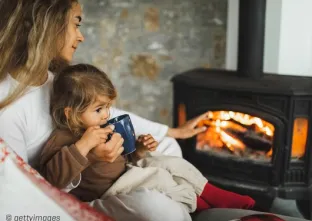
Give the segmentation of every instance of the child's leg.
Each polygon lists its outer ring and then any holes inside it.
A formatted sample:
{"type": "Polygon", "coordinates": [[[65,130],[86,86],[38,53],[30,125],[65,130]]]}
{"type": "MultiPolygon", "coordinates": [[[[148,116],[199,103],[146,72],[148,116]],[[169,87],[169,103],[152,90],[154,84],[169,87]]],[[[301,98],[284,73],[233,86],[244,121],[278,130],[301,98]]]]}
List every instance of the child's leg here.
{"type": "Polygon", "coordinates": [[[198,196],[197,197],[197,203],[196,212],[198,212],[211,208],[211,206],[204,200],[198,196]]]}
{"type": "Polygon", "coordinates": [[[142,159],[140,163],[142,167],[160,167],[168,171],[172,176],[175,181],[180,184],[183,183],[187,183],[191,185],[194,189],[196,194],[206,201],[210,205],[213,207],[224,208],[252,208],[256,202],[253,199],[247,196],[244,196],[218,188],[209,183],[205,177],[201,173],[197,168],[184,159],[179,157],[165,156],[155,156],[142,159]]]}
{"type": "Polygon", "coordinates": [[[144,158],[136,163],[141,167],[154,167],[161,168],[167,170],[171,174],[173,179],[179,184],[186,183],[193,187],[195,191],[196,195],[200,195],[202,192],[208,180],[203,176],[199,170],[183,158],[179,157],[159,155],[155,156],[144,158]]]}
{"type": "Polygon", "coordinates": [[[255,204],[255,202],[251,197],[247,196],[240,195],[233,192],[227,191],[219,188],[207,182],[203,191],[200,197],[213,207],[222,208],[235,208],[248,209],[252,208],[255,204]]]}

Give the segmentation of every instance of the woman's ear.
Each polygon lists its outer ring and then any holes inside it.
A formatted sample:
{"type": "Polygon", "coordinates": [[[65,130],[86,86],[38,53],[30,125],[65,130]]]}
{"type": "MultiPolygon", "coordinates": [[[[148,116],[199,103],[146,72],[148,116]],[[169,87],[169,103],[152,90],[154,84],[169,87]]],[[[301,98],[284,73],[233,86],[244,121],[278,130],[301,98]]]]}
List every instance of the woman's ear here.
{"type": "Polygon", "coordinates": [[[67,119],[69,119],[69,115],[72,110],[70,107],[66,107],[64,110],[64,113],[67,119]]]}

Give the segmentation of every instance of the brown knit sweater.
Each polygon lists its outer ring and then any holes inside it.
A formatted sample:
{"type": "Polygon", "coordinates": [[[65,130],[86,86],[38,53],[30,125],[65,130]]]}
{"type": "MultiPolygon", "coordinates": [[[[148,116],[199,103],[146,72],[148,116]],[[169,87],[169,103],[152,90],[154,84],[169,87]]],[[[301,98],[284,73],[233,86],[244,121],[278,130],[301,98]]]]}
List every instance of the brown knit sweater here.
{"type": "Polygon", "coordinates": [[[51,135],[41,154],[40,161],[40,173],[53,185],[59,188],[64,188],[76,179],[77,179],[81,173],[81,181],[78,187],[69,192],[81,200],[88,202],[101,197],[110,187],[126,170],[126,161],[124,157],[120,156],[112,163],[104,162],[99,159],[91,161],[91,153],[86,157],[82,156],[74,144],[78,140],[70,131],[62,130],[55,130],[51,135]]]}

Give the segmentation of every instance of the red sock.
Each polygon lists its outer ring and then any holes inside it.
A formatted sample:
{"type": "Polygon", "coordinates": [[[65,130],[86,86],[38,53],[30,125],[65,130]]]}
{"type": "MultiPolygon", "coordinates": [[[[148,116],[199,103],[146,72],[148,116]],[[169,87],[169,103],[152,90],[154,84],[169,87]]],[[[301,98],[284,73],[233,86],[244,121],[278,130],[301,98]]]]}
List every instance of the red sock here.
{"type": "Polygon", "coordinates": [[[247,196],[240,195],[233,192],[227,191],[214,186],[211,184],[207,182],[201,195],[199,196],[203,199],[210,205],[213,207],[220,208],[233,208],[248,209],[252,208],[255,204],[255,202],[251,197],[247,196]]]}
{"type": "Polygon", "coordinates": [[[207,209],[211,208],[211,206],[201,198],[198,196],[197,197],[197,206],[196,211],[199,212],[204,210],[207,209]]]}

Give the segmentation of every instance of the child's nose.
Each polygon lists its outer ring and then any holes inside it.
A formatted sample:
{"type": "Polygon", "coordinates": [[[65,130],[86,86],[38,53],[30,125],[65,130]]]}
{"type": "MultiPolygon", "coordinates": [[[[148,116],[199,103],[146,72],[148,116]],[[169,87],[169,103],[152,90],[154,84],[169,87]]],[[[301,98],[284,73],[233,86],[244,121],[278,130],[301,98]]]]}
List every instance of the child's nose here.
{"type": "Polygon", "coordinates": [[[102,118],[106,120],[109,116],[108,110],[104,110],[103,113],[102,118]]]}

